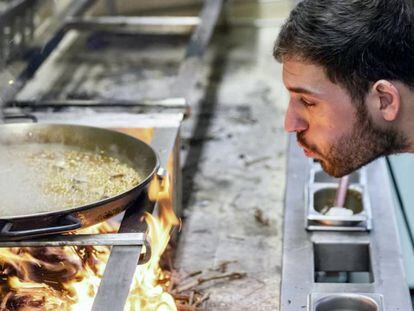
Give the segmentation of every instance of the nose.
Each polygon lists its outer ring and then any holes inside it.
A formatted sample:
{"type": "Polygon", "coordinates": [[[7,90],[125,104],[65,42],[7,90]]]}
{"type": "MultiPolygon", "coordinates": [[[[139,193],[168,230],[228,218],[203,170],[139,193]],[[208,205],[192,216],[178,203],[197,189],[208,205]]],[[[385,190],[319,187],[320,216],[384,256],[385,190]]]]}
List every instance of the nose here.
{"type": "Polygon", "coordinates": [[[286,132],[301,132],[307,129],[308,125],[307,121],[296,112],[292,104],[289,104],[285,117],[284,127],[286,132]]]}

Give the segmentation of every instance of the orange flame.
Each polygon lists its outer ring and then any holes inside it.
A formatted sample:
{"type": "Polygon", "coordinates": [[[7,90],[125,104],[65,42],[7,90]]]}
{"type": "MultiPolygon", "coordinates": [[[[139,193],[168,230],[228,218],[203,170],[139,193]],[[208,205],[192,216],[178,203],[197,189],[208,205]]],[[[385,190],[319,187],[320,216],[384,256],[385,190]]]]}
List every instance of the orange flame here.
{"type": "Polygon", "coordinates": [[[171,201],[172,197],[170,183],[170,175],[161,180],[156,177],[150,186],[149,193],[149,198],[154,201],[157,201],[159,210],[160,217],[156,218],[148,213],[144,216],[148,226],[148,236],[150,240],[151,248],[151,257],[148,263],[138,266],[134,279],[133,285],[128,299],[127,310],[133,310],[152,311],[156,310],[163,311],[170,311],[177,310],[173,297],[166,292],[169,282],[159,265],[160,259],[166,248],[170,239],[170,234],[173,226],[178,225],[179,221],[173,211],[171,201]]]}

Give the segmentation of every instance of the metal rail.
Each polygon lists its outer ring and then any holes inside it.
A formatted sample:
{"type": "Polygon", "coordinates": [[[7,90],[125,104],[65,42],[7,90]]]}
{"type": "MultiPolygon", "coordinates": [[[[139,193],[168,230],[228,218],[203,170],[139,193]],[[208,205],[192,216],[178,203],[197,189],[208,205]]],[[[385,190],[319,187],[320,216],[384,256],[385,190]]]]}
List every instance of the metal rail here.
{"type": "Polygon", "coordinates": [[[171,98],[156,100],[151,100],[133,101],[129,100],[107,99],[89,99],[85,100],[81,99],[59,100],[46,100],[42,101],[30,100],[13,100],[8,102],[8,106],[23,108],[30,107],[42,108],[65,107],[143,107],[160,108],[183,109],[187,107],[185,99],[180,97],[176,98],[171,98]]]}
{"type": "Polygon", "coordinates": [[[90,31],[102,30],[113,31],[126,31],[135,33],[178,34],[182,34],[191,33],[191,32],[195,26],[199,25],[200,21],[200,17],[190,16],[177,17],[173,16],[103,16],[95,17],[88,16],[84,17],[73,17],[66,20],[66,28],[69,29],[85,30],[90,31]]]}
{"type": "Polygon", "coordinates": [[[103,234],[83,234],[59,235],[46,238],[40,238],[31,240],[17,241],[0,241],[0,247],[50,247],[73,246],[112,246],[116,245],[125,246],[141,246],[146,244],[145,234],[141,232],[136,233],[125,233],[103,234]]]}

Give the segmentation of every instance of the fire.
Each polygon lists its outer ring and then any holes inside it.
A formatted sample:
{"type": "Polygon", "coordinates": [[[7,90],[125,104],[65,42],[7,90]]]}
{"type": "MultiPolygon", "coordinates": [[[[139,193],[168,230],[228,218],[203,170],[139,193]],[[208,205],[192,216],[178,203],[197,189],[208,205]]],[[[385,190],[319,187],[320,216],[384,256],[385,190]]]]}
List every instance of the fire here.
{"type": "Polygon", "coordinates": [[[159,265],[160,259],[168,244],[173,226],[178,225],[179,221],[172,209],[171,200],[172,196],[168,176],[161,181],[157,181],[152,183],[149,190],[149,195],[150,199],[158,202],[159,213],[160,217],[156,218],[148,213],[144,216],[149,228],[148,234],[151,242],[151,259],[144,265],[138,266],[134,279],[133,286],[128,299],[127,310],[141,310],[150,311],[155,310],[164,311],[177,310],[173,297],[166,292],[169,282],[159,265]]]}
{"type": "MultiPolygon", "coordinates": [[[[72,310],[87,310],[91,308],[110,253],[108,247],[77,247],[11,248],[0,248],[0,311],[13,310],[25,311],[30,310],[72,310]]],[[[138,266],[133,281],[125,310],[158,311],[170,311],[177,310],[174,299],[167,291],[170,281],[167,274],[160,268],[159,261],[168,244],[172,228],[180,223],[172,210],[170,181],[168,176],[163,179],[151,182],[149,193],[150,199],[158,201],[158,218],[146,213],[145,220],[148,225],[148,235],[151,246],[151,258],[146,264],[138,266]]],[[[88,234],[117,232],[117,227],[104,223],[81,231],[88,234]]]]}

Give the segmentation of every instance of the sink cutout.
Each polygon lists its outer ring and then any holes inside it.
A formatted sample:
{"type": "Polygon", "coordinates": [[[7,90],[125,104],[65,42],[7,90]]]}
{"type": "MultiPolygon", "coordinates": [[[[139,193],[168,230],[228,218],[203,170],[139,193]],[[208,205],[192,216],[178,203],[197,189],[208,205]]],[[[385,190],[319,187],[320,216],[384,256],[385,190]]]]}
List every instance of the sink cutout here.
{"type": "Polygon", "coordinates": [[[318,283],[374,283],[371,265],[370,252],[368,244],[353,244],[337,243],[333,244],[329,243],[313,243],[314,257],[314,281],[318,283]]]}

